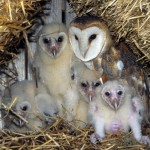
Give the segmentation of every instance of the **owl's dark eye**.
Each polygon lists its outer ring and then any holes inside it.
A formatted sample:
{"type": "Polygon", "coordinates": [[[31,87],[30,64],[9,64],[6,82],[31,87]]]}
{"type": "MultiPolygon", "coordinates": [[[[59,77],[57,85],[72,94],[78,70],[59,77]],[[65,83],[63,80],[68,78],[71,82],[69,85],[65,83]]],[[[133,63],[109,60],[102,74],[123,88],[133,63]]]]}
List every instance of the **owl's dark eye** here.
{"type": "Polygon", "coordinates": [[[77,34],[76,36],[75,34],[75,39],[78,40],[77,34]]]}
{"type": "Polygon", "coordinates": [[[117,93],[120,97],[123,93],[122,91],[118,91],[117,93]]]}
{"type": "Polygon", "coordinates": [[[108,98],[111,94],[110,92],[105,92],[105,94],[108,98]]]}
{"type": "Polygon", "coordinates": [[[83,82],[81,82],[81,87],[85,87],[83,88],[87,87],[87,83],[83,82]]]}
{"type": "Polygon", "coordinates": [[[43,43],[48,44],[52,41],[51,40],[50,38],[45,38],[47,37],[43,38],[43,43]]]}
{"type": "Polygon", "coordinates": [[[89,38],[89,41],[91,41],[95,39],[97,35],[96,34],[92,34],[89,38]]]}
{"type": "Polygon", "coordinates": [[[61,36],[60,36],[57,41],[61,43],[63,41],[63,37],[61,36]]]}
{"type": "Polygon", "coordinates": [[[100,82],[96,82],[95,84],[94,82],[94,87],[96,87],[100,86],[100,82]]]}
{"type": "Polygon", "coordinates": [[[28,107],[27,105],[26,105],[22,107],[22,111],[27,111],[28,107]]]}

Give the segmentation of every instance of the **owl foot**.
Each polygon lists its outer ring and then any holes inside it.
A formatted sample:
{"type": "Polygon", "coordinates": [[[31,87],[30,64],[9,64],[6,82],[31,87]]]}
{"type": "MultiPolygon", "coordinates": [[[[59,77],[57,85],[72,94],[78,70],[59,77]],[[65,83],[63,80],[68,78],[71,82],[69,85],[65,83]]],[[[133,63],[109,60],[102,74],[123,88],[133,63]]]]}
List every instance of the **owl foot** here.
{"type": "Polygon", "coordinates": [[[98,139],[99,143],[100,141],[101,143],[102,139],[98,134],[94,133],[90,135],[90,139],[91,143],[96,144],[98,139]]]}
{"type": "Polygon", "coordinates": [[[150,138],[147,136],[142,136],[139,142],[142,144],[149,145],[150,147],[150,138]]]}

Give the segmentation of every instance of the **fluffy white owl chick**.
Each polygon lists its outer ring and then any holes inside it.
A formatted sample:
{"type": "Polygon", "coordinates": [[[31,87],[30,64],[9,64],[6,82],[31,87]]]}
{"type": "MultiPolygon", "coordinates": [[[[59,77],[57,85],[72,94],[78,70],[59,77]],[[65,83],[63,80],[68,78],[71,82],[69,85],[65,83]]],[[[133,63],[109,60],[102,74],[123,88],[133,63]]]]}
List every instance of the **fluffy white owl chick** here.
{"type": "Polygon", "coordinates": [[[100,86],[102,84],[100,80],[100,79],[102,75],[103,71],[102,69],[97,71],[95,70],[90,70],[82,61],[75,57],[73,57],[72,64],[72,74],[76,83],[77,89],[82,96],[82,99],[86,101],[88,104],[90,100],[91,102],[94,96],[95,98],[95,92],[96,88],[100,86]]]}
{"type": "Polygon", "coordinates": [[[3,98],[2,99],[2,103],[9,108],[11,106],[11,111],[3,110],[2,111],[4,122],[4,128],[6,128],[12,131],[25,132],[29,131],[38,130],[47,126],[47,125],[51,124],[53,118],[49,118],[49,123],[47,124],[48,119],[47,116],[55,117],[58,113],[58,108],[56,102],[47,92],[45,87],[41,82],[39,88],[36,88],[34,81],[30,81],[24,80],[26,81],[21,81],[13,84],[8,88],[5,89],[3,98]],[[46,111],[49,110],[48,112],[46,111]]]}
{"type": "Polygon", "coordinates": [[[150,140],[148,136],[143,136],[141,132],[141,122],[143,118],[144,106],[140,98],[133,95],[132,90],[126,83],[121,81],[115,80],[111,81],[108,81],[98,89],[97,90],[98,93],[93,101],[89,103],[89,119],[93,125],[95,129],[95,133],[91,135],[91,141],[96,144],[96,138],[100,141],[105,137],[105,133],[110,133],[115,134],[118,130],[122,132],[128,132],[130,128],[131,129],[136,140],[141,143],[150,145],[150,140]]]}
{"type": "Polygon", "coordinates": [[[80,98],[79,99],[77,107],[77,112],[75,116],[75,120],[80,120],[78,121],[77,122],[77,126],[84,127],[88,124],[87,113],[88,115],[88,105],[89,101],[93,101],[92,100],[95,95],[95,89],[99,86],[101,85],[100,79],[101,75],[101,71],[90,70],[83,62],[74,56],[73,56],[72,60],[71,75],[73,81],[77,88],[78,93],[80,98]]]}
{"type": "Polygon", "coordinates": [[[76,88],[72,83],[70,72],[71,64],[72,52],[70,44],[68,38],[67,31],[66,27],[62,24],[58,23],[50,23],[46,25],[41,29],[41,30],[38,37],[39,37],[37,44],[37,50],[34,59],[34,64],[38,71],[39,80],[44,83],[47,87],[50,93],[57,101],[61,115],[64,115],[64,110],[68,110],[67,111],[66,119],[71,120],[72,120],[73,116],[76,112],[75,108],[78,102],[78,95],[76,91],[76,88]]]}

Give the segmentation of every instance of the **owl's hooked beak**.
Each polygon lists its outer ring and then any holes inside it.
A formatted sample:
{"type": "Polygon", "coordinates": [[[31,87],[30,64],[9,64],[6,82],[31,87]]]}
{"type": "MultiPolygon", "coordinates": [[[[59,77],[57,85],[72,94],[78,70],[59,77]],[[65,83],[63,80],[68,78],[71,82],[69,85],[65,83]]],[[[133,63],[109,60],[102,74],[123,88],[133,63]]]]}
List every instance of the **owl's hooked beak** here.
{"type": "Polygon", "coordinates": [[[51,52],[53,56],[56,56],[57,52],[56,46],[52,46],[51,48],[51,52]]]}
{"type": "Polygon", "coordinates": [[[25,122],[22,120],[18,118],[15,119],[14,117],[13,122],[16,126],[21,127],[25,125],[25,122]]]}
{"type": "Polygon", "coordinates": [[[90,102],[93,100],[94,94],[94,90],[90,87],[88,90],[87,94],[89,99],[89,103],[90,102]]]}
{"type": "Polygon", "coordinates": [[[120,103],[118,98],[113,98],[115,99],[111,99],[110,102],[113,107],[113,108],[118,109],[120,103]]]}
{"type": "Polygon", "coordinates": [[[58,44],[53,44],[50,48],[50,50],[52,54],[54,57],[59,53],[59,49],[57,45],[58,44]]]}
{"type": "Polygon", "coordinates": [[[79,44],[80,56],[81,54],[83,58],[86,59],[89,48],[89,47],[84,44],[81,42],[79,42],[79,44]]]}
{"type": "Polygon", "coordinates": [[[88,50],[88,47],[82,54],[83,57],[86,58],[88,50]]]}

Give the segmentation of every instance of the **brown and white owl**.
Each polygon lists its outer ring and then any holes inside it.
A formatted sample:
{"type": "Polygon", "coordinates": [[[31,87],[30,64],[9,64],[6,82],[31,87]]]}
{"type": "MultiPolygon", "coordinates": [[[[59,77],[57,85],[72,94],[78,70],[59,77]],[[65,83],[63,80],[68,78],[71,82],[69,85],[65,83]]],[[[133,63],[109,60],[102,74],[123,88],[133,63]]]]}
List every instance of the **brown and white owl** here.
{"type": "Polygon", "coordinates": [[[110,46],[112,45],[111,43],[111,39],[109,31],[107,27],[102,21],[99,17],[95,16],[81,16],[83,17],[78,17],[76,18],[70,23],[69,28],[69,37],[72,48],[77,58],[78,58],[88,64],[87,65],[90,69],[92,66],[88,63],[90,62],[94,59],[102,56],[102,54],[109,50],[110,46]]]}

